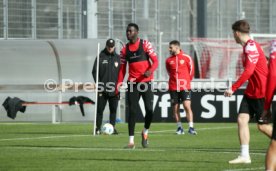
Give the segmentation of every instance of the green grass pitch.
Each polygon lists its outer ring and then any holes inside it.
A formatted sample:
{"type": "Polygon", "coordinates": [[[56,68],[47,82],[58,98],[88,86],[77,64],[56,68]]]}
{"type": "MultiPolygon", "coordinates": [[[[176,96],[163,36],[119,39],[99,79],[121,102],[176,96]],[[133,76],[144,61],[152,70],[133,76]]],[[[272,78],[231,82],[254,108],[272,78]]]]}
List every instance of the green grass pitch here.
{"type": "MultiPolygon", "coordinates": [[[[254,170],[264,170],[265,153],[270,141],[267,137],[258,131],[255,124],[250,124],[251,138],[250,148],[252,164],[240,165],[229,165],[227,161],[236,157],[239,153],[239,145],[237,133],[237,125],[234,123],[195,123],[198,135],[194,136],[188,134],[180,135],[175,134],[176,125],[172,123],[152,123],[149,138],[150,148],[144,149],[141,146],[141,137],[140,132],[144,124],[136,124],[136,133],[135,137],[136,149],[132,150],[122,149],[128,142],[127,124],[117,124],[117,129],[120,134],[108,136],[106,135],[92,136],[91,132],[92,128],[92,124],[86,123],[63,123],[59,124],[37,123],[0,123],[0,171],[21,170],[77,170],[104,171],[147,171],[151,170],[160,171],[166,170],[175,171],[185,170],[186,171],[231,171],[254,170]]],[[[187,125],[185,122],[184,127],[187,132],[187,125]]]]}

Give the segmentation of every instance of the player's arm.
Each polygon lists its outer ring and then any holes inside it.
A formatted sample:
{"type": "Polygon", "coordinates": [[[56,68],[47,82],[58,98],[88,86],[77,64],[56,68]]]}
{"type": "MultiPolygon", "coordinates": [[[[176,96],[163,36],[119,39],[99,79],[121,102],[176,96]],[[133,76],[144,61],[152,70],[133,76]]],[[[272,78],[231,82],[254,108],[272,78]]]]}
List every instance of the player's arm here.
{"type": "Polygon", "coordinates": [[[276,64],[275,66],[276,62],[276,51],[270,55],[269,64],[269,71],[267,79],[266,96],[265,100],[265,104],[264,108],[265,110],[269,110],[274,94],[274,84],[276,76],[276,64]]]}
{"type": "Polygon", "coordinates": [[[94,63],[92,71],[92,75],[95,82],[96,82],[96,78],[97,66],[97,56],[94,61],[94,63]]]}
{"type": "Polygon", "coordinates": [[[191,57],[187,55],[186,57],[186,61],[188,62],[186,62],[188,69],[190,77],[190,80],[192,80],[194,76],[194,63],[191,57]]]}
{"type": "Polygon", "coordinates": [[[169,63],[167,59],[166,62],[166,70],[168,75],[170,75],[169,70],[169,63]]]}
{"type": "Polygon", "coordinates": [[[120,67],[119,71],[118,78],[116,86],[116,91],[115,91],[117,95],[119,93],[119,89],[122,84],[123,81],[126,73],[126,64],[127,66],[126,57],[126,50],[125,46],[124,46],[121,51],[120,54],[120,67]]]}
{"type": "Polygon", "coordinates": [[[259,55],[246,54],[245,65],[245,69],[244,71],[237,81],[232,85],[231,90],[234,92],[243,84],[247,81],[254,72],[256,65],[256,64],[258,61],[259,55]]]}
{"type": "Polygon", "coordinates": [[[154,51],[152,46],[150,42],[144,40],[144,49],[145,51],[148,55],[151,60],[152,63],[150,68],[149,68],[147,72],[146,70],[145,76],[149,77],[157,68],[158,66],[158,59],[156,53],[154,51]]]}

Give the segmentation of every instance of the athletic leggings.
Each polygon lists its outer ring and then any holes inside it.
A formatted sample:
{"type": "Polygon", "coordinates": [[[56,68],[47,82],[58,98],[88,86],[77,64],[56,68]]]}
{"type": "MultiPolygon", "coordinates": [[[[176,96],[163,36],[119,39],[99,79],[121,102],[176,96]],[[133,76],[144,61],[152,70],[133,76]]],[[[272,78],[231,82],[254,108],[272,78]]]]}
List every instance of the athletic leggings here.
{"type": "Polygon", "coordinates": [[[151,87],[151,82],[143,82],[141,83],[128,83],[128,93],[127,91],[128,101],[129,111],[128,124],[129,136],[133,136],[134,135],[136,119],[137,115],[142,110],[138,109],[140,108],[139,104],[139,100],[141,96],[144,102],[146,114],[145,117],[144,127],[147,129],[149,129],[152,121],[153,113],[153,93],[151,87]]]}

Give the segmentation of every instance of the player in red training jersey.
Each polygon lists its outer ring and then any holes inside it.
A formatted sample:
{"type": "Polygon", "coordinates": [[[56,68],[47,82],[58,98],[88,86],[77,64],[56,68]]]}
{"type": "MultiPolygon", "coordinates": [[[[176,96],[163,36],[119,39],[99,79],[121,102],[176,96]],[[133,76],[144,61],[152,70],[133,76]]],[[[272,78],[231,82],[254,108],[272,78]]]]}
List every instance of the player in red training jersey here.
{"type": "Polygon", "coordinates": [[[145,111],[146,111],[144,128],[141,133],[142,137],[142,147],[148,147],[148,131],[150,127],[152,121],[153,113],[153,94],[151,82],[153,78],[153,73],[158,66],[158,61],[157,56],[152,47],[151,43],[146,40],[143,40],[138,37],[139,28],[137,24],[131,22],[127,27],[126,31],[126,35],[129,42],[122,48],[121,53],[121,64],[117,84],[117,91],[118,93],[118,88],[122,82],[126,73],[127,62],[129,67],[128,74],[129,74],[128,81],[128,90],[127,94],[129,110],[128,121],[129,138],[129,142],[126,148],[135,149],[134,141],[134,137],[135,121],[136,117],[139,113],[139,100],[141,96],[143,100],[145,105],[145,111]]]}
{"type": "Polygon", "coordinates": [[[193,62],[191,57],[185,54],[180,48],[180,41],[174,40],[169,43],[169,49],[171,56],[166,59],[166,68],[169,75],[169,90],[171,98],[171,102],[173,109],[173,115],[177,123],[177,127],[176,134],[181,135],[179,134],[184,134],[184,130],[182,126],[179,109],[181,103],[183,104],[189,124],[189,128],[188,133],[193,134],[191,135],[196,135],[197,133],[194,128],[193,123],[193,113],[191,107],[191,87],[190,83],[193,78],[194,74],[194,67],[193,62]]]}
{"type": "Polygon", "coordinates": [[[250,138],[249,125],[248,125],[250,118],[255,116],[259,130],[271,138],[272,128],[269,124],[265,124],[259,121],[263,111],[264,105],[266,86],[268,71],[266,58],[263,51],[258,43],[250,39],[249,33],[250,29],[249,23],[245,20],[240,20],[235,22],[232,26],[233,34],[235,39],[237,43],[243,45],[243,61],[244,71],[236,82],[232,86],[231,88],[225,91],[224,95],[229,97],[244,83],[248,80],[248,84],[245,91],[240,107],[237,121],[238,123],[238,133],[241,147],[241,151],[240,155],[236,159],[229,161],[230,164],[251,163],[251,159],[249,153],[249,146],[250,138]]]}

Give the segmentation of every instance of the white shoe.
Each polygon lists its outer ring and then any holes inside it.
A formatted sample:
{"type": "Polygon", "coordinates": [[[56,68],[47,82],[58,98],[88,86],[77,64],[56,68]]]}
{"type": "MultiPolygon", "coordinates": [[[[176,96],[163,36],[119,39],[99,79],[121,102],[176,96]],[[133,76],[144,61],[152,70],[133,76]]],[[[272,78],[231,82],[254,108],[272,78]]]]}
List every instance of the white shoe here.
{"type": "Polygon", "coordinates": [[[178,127],[176,131],[176,134],[179,135],[185,134],[184,131],[184,130],[182,127],[178,127]]]}
{"type": "Polygon", "coordinates": [[[248,157],[238,156],[237,158],[229,161],[229,164],[250,164],[251,162],[250,156],[248,157]]]}

